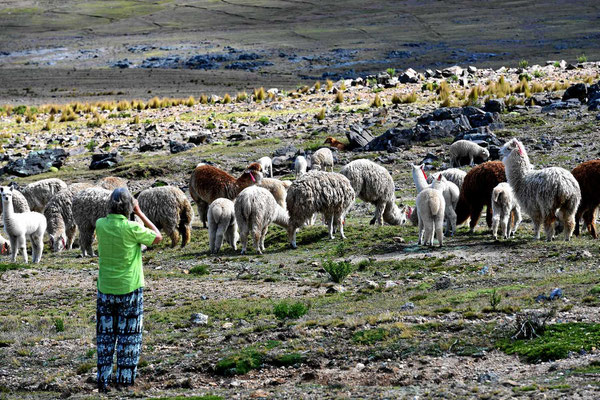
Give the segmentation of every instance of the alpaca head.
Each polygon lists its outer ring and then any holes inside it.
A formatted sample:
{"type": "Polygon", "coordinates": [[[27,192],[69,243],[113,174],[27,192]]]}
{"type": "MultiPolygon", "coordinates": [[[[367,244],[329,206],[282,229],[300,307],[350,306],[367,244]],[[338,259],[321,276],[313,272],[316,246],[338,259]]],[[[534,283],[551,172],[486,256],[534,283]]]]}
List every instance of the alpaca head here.
{"type": "Polygon", "coordinates": [[[500,149],[500,153],[503,157],[503,162],[513,153],[518,155],[523,158],[528,157],[522,144],[522,143],[515,138],[513,138],[508,142],[500,149]]]}
{"type": "Polygon", "coordinates": [[[253,183],[260,183],[263,177],[261,164],[257,163],[251,163],[244,172],[244,174],[248,174],[253,183]]]}
{"type": "Polygon", "coordinates": [[[489,159],[490,154],[488,149],[482,147],[480,152],[480,156],[484,161],[489,159]]]}
{"type": "Polygon", "coordinates": [[[13,188],[12,187],[2,186],[1,188],[0,186],[0,191],[2,198],[3,203],[5,202],[10,203],[8,202],[12,202],[13,190],[13,188]]]}
{"type": "Polygon", "coordinates": [[[425,164],[421,164],[419,165],[410,165],[412,166],[413,176],[415,175],[413,174],[422,174],[426,181],[428,178],[425,172],[425,164]]]}
{"type": "Polygon", "coordinates": [[[54,252],[60,252],[65,249],[66,249],[66,240],[64,235],[49,235],[50,241],[50,246],[54,252]]]}
{"type": "Polygon", "coordinates": [[[324,143],[325,144],[333,144],[338,141],[332,137],[327,137],[324,143]]]}
{"type": "Polygon", "coordinates": [[[432,188],[438,190],[442,190],[445,183],[446,182],[447,182],[446,178],[441,174],[438,174],[437,178],[434,179],[431,185],[432,188]]]}

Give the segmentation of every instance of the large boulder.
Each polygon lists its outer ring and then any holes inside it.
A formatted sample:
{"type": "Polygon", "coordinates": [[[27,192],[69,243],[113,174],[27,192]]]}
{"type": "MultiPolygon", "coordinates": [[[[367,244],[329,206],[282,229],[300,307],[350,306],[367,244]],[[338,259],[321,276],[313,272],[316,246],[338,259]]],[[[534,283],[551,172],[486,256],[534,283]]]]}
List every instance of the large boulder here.
{"type": "Polygon", "coordinates": [[[123,161],[123,157],[117,152],[113,152],[109,153],[101,153],[92,155],[92,160],[90,164],[89,169],[94,170],[105,169],[113,167],[123,161]]]}
{"type": "Polygon", "coordinates": [[[47,172],[53,167],[58,168],[62,167],[68,154],[64,149],[50,149],[46,150],[32,151],[24,158],[20,158],[9,162],[0,172],[21,177],[29,176],[47,172]]]}
{"type": "Polygon", "coordinates": [[[196,145],[192,143],[179,142],[177,141],[172,140],[169,142],[170,154],[174,154],[189,150],[196,147],[196,145]]]}
{"type": "Polygon", "coordinates": [[[346,136],[349,141],[351,149],[357,148],[361,148],[365,146],[375,138],[359,124],[354,124],[350,126],[350,130],[346,132],[346,136]]]}
{"type": "Polygon", "coordinates": [[[578,99],[581,103],[585,103],[587,101],[588,91],[587,85],[583,83],[578,83],[569,87],[563,94],[562,101],[566,101],[570,99],[578,99]]]}

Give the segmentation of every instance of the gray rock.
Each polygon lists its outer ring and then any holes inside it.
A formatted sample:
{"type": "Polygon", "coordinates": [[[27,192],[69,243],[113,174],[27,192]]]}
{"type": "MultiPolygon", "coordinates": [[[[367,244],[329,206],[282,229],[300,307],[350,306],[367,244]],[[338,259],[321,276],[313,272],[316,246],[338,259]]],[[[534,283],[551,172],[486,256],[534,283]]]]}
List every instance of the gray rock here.
{"type": "Polygon", "coordinates": [[[485,105],[484,110],[488,112],[497,113],[501,113],[505,111],[505,104],[503,99],[490,99],[485,102],[485,105]]]}
{"type": "Polygon", "coordinates": [[[496,373],[489,371],[488,371],[478,375],[477,381],[480,383],[496,383],[499,381],[499,377],[496,373]]]}
{"type": "Polygon", "coordinates": [[[350,144],[350,148],[361,148],[365,146],[375,138],[359,124],[354,124],[350,126],[350,130],[346,132],[346,136],[348,139],[350,144]]]}
{"type": "Polygon", "coordinates": [[[192,143],[185,143],[171,140],[169,143],[170,154],[174,154],[189,150],[196,147],[196,145],[192,143]]]}
{"type": "Polygon", "coordinates": [[[200,313],[192,313],[190,317],[190,322],[195,325],[207,325],[208,323],[208,316],[204,314],[200,313]]]}
{"type": "Polygon", "coordinates": [[[48,150],[31,151],[25,158],[20,158],[11,161],[0,170],[0,174],[7,174],[22,177],[34,175],[47,172],[53,167],[57,168],[61,168],[69,154],[63,149],[50,149],[48,150]]]}
{"type": "Polygon", "coordinates": [[[139,150],[140,152],[144,152],[155,151],[163,149],[165,147],[165,143],[163,140],[159,139],[157,140],[149,138],[142,138],[140,141],[139,146],[139,150]]]}
{"type": "Polygon", "coordinates": [[[441,277],[435,282],[434,287],[437,290],[442,290],[447,289],[452,285],[452,281],[450,277],[445,275],[441,277]]]}
{"type": "Polygon", "coordinates": [[[582,103],[587,102],[588,90],[587,85],[583,83],[578,83],[569,87],[563,94],[562,101],[566,101],[570,99],[578,99],[582,103]]]}
{"type": "Polygon", "coordinates": [[[411,68],[409,68],[400,75],[399,80],[402,83],[418,83],[419,81],[419,76],[417,72],[411,68]]]}
{"type": "Polygon", "coordinates": [[[458,77],[462,75],[463,74],[463,70],[461,67],[457,66],[453,66],[442,70],[442,76],[445,77],[450,77],[454,75],[458,77]]]}
{"type": "Polygon", "coordinates": [[[111,168],[117,165],[123,161],[123,157],[117,152],[113,152],[109,153],[105,153],[93,154],[89,169],[94,170],[111,168]]]}
{"type": "Polygon", "coordinates": [[[400,307],[400,311],[404,311],[411,310],[415,308],[415,304],[412,302],[408,302],[406,303],[400,307]]]}

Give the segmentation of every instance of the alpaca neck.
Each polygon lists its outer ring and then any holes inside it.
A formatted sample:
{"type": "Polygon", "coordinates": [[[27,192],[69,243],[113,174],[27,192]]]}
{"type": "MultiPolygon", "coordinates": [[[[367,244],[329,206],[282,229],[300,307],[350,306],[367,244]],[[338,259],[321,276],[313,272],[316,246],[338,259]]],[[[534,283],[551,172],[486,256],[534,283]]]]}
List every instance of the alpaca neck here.
{"type": "Polygon", "coordinates": [[[277,204],[276,209],[274,223],[285,228],[287,228],[289,223],[289,217],[287,213],[283,208],[278,205],[277,204]]]}
{"type": "Polygon", "coordinates": [[[386,204],[384,213],[383,218],[385,222],[391,225],[399,225],[403,223],[402,218],[402,212],[396,205],[393,200],[389,200],[386,204]]]}
{"type": "Polygon", "coordinates": [[[516,190],[522,187],[523,181],[527,173],[533,169],[533,168],[529,161],[528,157],[526,153],[520,155],[513,151],[509,158],[505,164],[505,171],[508,183],[516,190]]]}
{"type": "Polygon", "coordinates": [[[428,187],[428,185],[426,179],[422,170],[420,169],[415,169],[413,168],[412,172],[413,180],[417,189],[417,193],[420,193],[424,188],[428,187]]]}
{"type": "Polygon", "coordinates": [[[13,205],[12,200],[8,200],[2,199],[3,213],[4,222],[5,221],[11,219],[14,214],[14,209],[13,205]]]}

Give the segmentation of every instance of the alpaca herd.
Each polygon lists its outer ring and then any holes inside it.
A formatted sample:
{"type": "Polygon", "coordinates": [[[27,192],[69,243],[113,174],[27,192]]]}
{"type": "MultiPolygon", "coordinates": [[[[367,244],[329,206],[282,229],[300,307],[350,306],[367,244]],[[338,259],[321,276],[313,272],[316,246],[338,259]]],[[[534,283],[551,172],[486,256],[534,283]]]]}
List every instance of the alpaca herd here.
{"type": "MultiPolygon", "coordinates": [[[[189,183],[189,194],[197,205],[199,219],[208,230],[210,253],[219,253],[224,240],[235,250],[240,239],[242,255],[247,251],[248,237],[252,238],[257,254],[265,252],[265,240],[270,224],[276,224],[286,228],[289,246],[297,248],[296,232],[315,218],[317,213],[322,214],[331,240],[337,231],[344,240],[345,218],[357,198],[376,207],[371,224],[402,225],[408,220],[418,227],[418,244],[433,246],[435,240],[442,247],[445,235],[451,238],[456,232],[456,227],[470,220],[470,233],[474,230],[485,205],[487,223],[494,239],[513,237],[521,222],[523,212],[532,219],[535,238],[540,239],[542,226],[547,240],[553,240],[555,222],[561,223],[566,241],[574,234],[579,235],[581,217],[589,233],[596,239],[595,219],[600,197],[596,189],[600,181],[600,160],[587,161],[574,168],[572,172],[556,167],[536,169],[532,166],[523,144],[514,138],[501,147],[502,161],[488,161],[473,167],[467,172],[457,168],[427,174],[424,165],[412,165],[412,176],[417,192],[415,208],[399,207],[395,196],[396,186],[388,170],[370,160],[362,159],[355,160],[342,167],[340,173],[333,172],[334,158],[329,148],[321,148],[310,155],[310,168],[306,158],[300,154],[294,161],[295,180],[290,182],[262,176],[273,174],[272,161],[268,156],[250,164],[238,178],[216,167],[201,163],[193,170],[189,183]]],[[[41,261],[44,233],[48,233],[50,249],[55,252],[71,249],[78,229],[80,250],[83,256],[94,256],[92,247],[96,220],[108,214],[107,199],[113,189],[128,186],[122,178],[108,177],[93,183],[76,183],[69,185],[59,179],[45,179],[20,188],[0,187],[4,228],[9,240],[0,237],[1,254],[11,253],[11,259],[14,263],[20,249],[27,263],[26,238],[32,242],[33,262],[41,261]]],[[[190,201],[181,189],[171,186],[147,188],[136,195],[141,209],[156,226],[168,234],[173,248],[181,241],[182,248],[189,243],[194,214],[190,201]]],[[[450,147],[450,159],[454,166],[467,156],[471,164],[475,158],[488,159],[489,151],[458,141],[450,147]]]]}

